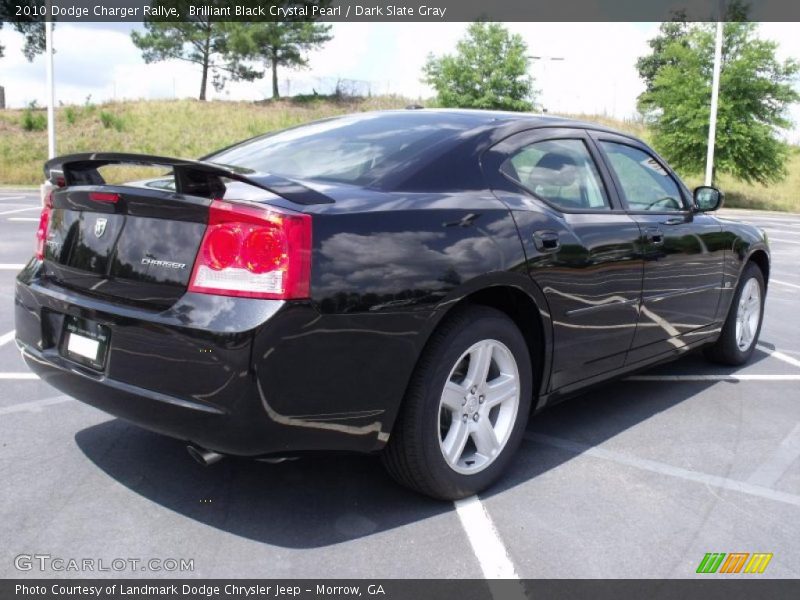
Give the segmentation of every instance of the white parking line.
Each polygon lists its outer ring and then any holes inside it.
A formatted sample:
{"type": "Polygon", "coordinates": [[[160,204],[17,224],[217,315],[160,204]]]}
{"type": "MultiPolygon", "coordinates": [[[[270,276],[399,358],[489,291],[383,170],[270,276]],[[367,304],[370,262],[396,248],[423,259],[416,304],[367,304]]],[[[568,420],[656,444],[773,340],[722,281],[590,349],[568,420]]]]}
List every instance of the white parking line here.
{"type": "Polygon", "coordinates": [[[37,375],[31,372],[11,372],[9,373],[0,373],[0,380],[32,380],[39,379],[37,375]]]}
{"type": "Polygon", "coordinates": [[[776,375],[754,374],[716,374],[712,375],[640,375],[627,377],[626,381],[727,381],[731,382],[742,381],[800,381],[800,374],[782,374],[776,375]]]}
{"type": "Polygon", "coordinates": [[[771,283],[775,283],[779,285],[785,286],[797,289],[800,289],[800,285],[770,278],[769,282],[771,283]]]}
{"type": "Polygon", "coordinates": [[[720,216],[727,218],[732,218],[745,217],[748,222],[763,221],[779,223],[789,225],[796,225],[800,224],[797,219],[800,215],[789,213],[782,213],[784,216],[777,217],[775,212],[751,211],[744,209],[740,209],[735,212],[720,213],[720,216]]]}
{"type": "Polygon", "coordinates": [[[777,238],[770,236],[769,239],[770,243],[774,242],[785,243],[795,245],[800,245],[800,241],[789,240],[777,238]]]}
{"type": "Polygon", "coordinates": [[[6,219],[11,222],[38,222],[40,219],[36,217],[10,217],[6,219]]]}
{"type": "Polygon", "coordinates": [[[0,337],[0,346],[2,346],[11,341],[14,339],[15,331],[13,330],[11,331],[6,333],[1,336],[0,337]]]}
{"type": "Polygon", "coordinates": [[[767,459],[751,475],[747,480],[747,483],[766,487],[771,487],[780,480],[793,463],[800,457],[800,424],[797,424],[783,440],[779,446],[771,452],[767,459]]]}
{"type": "Polygon", "coordinates": [[[795,235],[800,233],[800,230],[792,230],[776,228],[771,225],[764,225],[763,228],[766,229],[770,237],[770,241],[773,233],[795,235]]]}
{"type": "Polygon", "coordinates": [[[18,271],[25,267],[25,264],[9,264],[5,263],[7,264],[0,264],[0,270],[14,270],[18,271]]]}
{"type": "Polygon", "coordinates": [[[771,357],[784,362],[793,366],[800,368],[800,360],[781,352],[770,348],[763,344],[758,344],[757,348],[769,354],[771,357]]]}
{"type": "Polygon", "coordinates": [[[22,208],[5,211],[0,212],[0,215],[14,214],[16,213],[35,210],[41,210],[41,206],[36,206],[32,207],[22,208]]]}
{"type": "Polygon", "coordinates": [[[6,407],[0,407],[0,415],[10,414],[20,412],[40,412],[43,407],[69,402],[75,399],[65,395],[24,403],[17,404],[6,407]]]}
{"type": "Polygon", "coordinates": [[[561,438],[526,431],[525,436],[526,440],[558,448],[579,455],[584,455],[609,461],[643,470],[699,483],[713,487],[730,490],[800,507],[800,496],[775,490],[762,486],[696,471],[690,470],[651,460],[634,457],[618,452],[594,446],[587,445],[561,438]]]}
{"type": "Polygon", "coordinates": [[[486,511],[480,500],[476,495],[454,502],[457,514],[486,579],[518,579],[519,577],[491,518],[486,511]]]}

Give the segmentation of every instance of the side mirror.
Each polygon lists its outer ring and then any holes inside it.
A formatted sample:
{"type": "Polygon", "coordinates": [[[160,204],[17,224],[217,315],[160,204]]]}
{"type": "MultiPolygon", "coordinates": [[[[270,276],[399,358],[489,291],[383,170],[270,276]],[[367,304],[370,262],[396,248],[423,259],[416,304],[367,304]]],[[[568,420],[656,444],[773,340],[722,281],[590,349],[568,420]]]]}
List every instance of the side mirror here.
{"type": "Polygon", "coordinates": [[[705,212],[714,211],[722,207],[724,199],[724,194],[719,190],[713,187],[707,186],[701,186],[694,189],[694,198],[695,210],[698,212],[705,212]]]}

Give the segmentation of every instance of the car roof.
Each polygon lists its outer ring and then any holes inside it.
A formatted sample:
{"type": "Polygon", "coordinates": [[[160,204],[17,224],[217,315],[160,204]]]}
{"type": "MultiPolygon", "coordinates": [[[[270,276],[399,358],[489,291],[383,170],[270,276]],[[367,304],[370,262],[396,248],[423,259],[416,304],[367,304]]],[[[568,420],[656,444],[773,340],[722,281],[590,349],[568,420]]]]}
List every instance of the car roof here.
{"type": "Polygon", "coordinates": [[[557,127],[591,129],[603,131],[627,137],[634,137],[627,133],[596,123],[554,115],[535,113],[494,110],[439,108],[423,108],[415,106],[409,108],[367,112],[346,115],[350,119],[383,117],[389,120],[406,120],[413,123],[426,122],[436,122],[453,126],[464,130],[475,129],[483,132],[489,129],[508,129],[511,134],[517,129],[521,130],[539,127],[557,127]]]}
{"type": "MultiPolygon", "coordinates": [[[[405,109],[395,109],[359,112],[333,116],[288,128],[286,131],[329,121],[386,121],[386,127],[414,127],[421,126],[431,128],[441,127],[442,139],[448,139],[451,146],[466,143],[470,140],[474,143],[478,143],[478,138],[488,139],[493,143],[519,132],[540,127],[556,127],[589,129],[607,132],[641,141],[627,133],[598,124],[552,115],[494,110],[439,108],[425,108],[413,105],[405,109]]],[[[219,149],[199,160],[209,160],[236,147],[270,137],[281,130],[258,135],[219,149]]]]}
{"type": "Polygon", "coordinates": [[[366,139],[379,139],[389,132],[418,131],[429,136],[421,148],[408,147],[414,150],[413,154],[405,154],[371,171],[369,180],[358,184],[381,190],[413,189],[432,189],[448,185],[465,189],[479,189],[484,182],[480,173],[479,158],[485,150],[504,139],[519,133],[542,127],[593,129],[633,138],[627,134],[596,124],[550,115],[491,110],[455,109],[444,108],[430,109],[415,106],[410,108],[352,113],[332,117],[261,135],[220,150],[201,159],[226,164],[233,161],[226,153],[235,152],[238,147],[258,143],[275,135],[329,123],[338,123],[351,129],[349,135],[364,135],[366,139]]]}

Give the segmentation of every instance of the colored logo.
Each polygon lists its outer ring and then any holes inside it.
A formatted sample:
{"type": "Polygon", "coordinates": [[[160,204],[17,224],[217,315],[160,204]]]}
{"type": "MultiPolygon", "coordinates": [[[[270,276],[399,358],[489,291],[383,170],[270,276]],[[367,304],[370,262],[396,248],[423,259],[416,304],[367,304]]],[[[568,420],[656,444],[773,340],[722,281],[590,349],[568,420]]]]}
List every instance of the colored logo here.
{"type": "Polygon", "coordinates": [[[716,573],[725,574],[736,574],[740,573],[753,574],[762,574],[773,557],[773,553],[706,553],[696,570],[697,573],[706,574],[712,574],[716,573]]]}

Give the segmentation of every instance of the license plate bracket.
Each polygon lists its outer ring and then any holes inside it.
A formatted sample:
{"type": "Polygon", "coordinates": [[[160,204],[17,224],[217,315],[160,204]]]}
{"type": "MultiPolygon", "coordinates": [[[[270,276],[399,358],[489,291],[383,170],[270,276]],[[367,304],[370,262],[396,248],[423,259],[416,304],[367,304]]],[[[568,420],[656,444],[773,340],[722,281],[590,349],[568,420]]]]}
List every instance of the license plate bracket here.
{"type": "Polygon", "coordinates": [[[88,319],[67,315],[64,319],[64,323],[60,345],[60,354],[69,360],[96,370],[104,370],[106,362],[111,333],[109,327],[88,319]]]}

